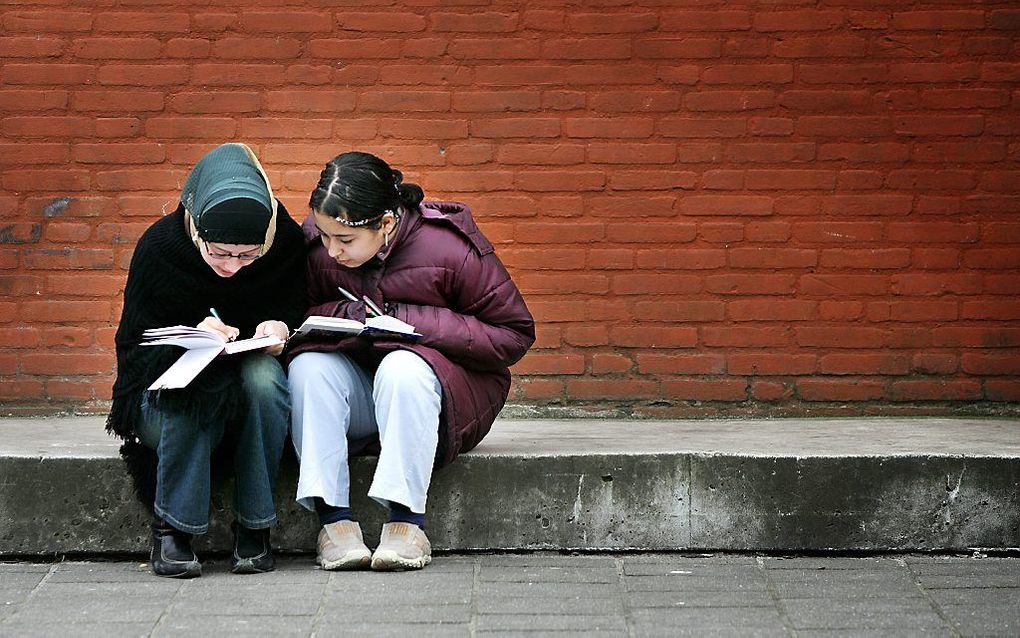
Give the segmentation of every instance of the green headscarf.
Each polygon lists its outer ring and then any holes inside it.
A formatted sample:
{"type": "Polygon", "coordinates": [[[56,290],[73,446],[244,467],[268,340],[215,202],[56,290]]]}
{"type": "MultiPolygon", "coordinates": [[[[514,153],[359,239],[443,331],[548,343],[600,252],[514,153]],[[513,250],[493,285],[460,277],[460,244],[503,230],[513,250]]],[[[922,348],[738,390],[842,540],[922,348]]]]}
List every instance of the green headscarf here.
{"type": "Polygon", "coordinates": [[[228,143],[220,146],[206,154],[194,167],[188,177],[181,194],[181,201],[191,218],[192,238],[197,245],[199,238],[212,242],[236,244],[262,244],[262,255],[269,249],[275,233],[276,201],[262,166],[249,147],[239,143],[228,143]]]}

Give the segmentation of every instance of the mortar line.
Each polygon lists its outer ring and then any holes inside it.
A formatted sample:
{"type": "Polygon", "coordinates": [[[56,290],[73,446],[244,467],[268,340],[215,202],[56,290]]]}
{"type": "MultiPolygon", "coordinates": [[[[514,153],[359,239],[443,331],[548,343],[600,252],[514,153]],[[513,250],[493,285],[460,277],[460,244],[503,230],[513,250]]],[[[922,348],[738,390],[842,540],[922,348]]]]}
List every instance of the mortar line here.
{"type": "Polygon", "coordinates": [[[24,600],[18,603],[18,610],[6,618],[0,618],[0,625],[4,624],[11,619],[15,618],[23,612],[25,605],[31,601],[38,591],[52,576],[63,559],[52,564],[45,574],[26,596],[24,600]]]}
{"type": "MultiPolygon", "coordinates": [[[[178,580],[176,588],[171,596],[167,600],[162,612],[153,625],[149,633],[150,636],[156,633],[165,623],[170,615],[170,611],[175,604],[175,600],[179,596],[182,589],[188,584],[188,580],[178,580]]],[[[153,577],[158,577],[153,573],[153,577]]]]}
{"type": "Polygon", "coordinates": [[[321,586],[319,602],[316,613],[313,617],[311,630],[309,635],[313,637],[318,636],[320,627],[324,613],[326,597],[327,592],[331,591],[335,573],[324,570],[327,574],[327,579],[321,586]]]}
{"type": "Polygon", "coordinates": [[[952,636],[955,638],[962,636],[957,624],[945,614],[941,607],[921,584],[918,575],[905,560],[898,558],[894,561],[902,564],[902,566],[912,578],[914,586],[927,603],[931,606],[933,611],[948,627],[952,636]]]}
{"type": "Polygon", "coordinates": [[[480,589],[480,580],[481,564],[479,556],[475,556],[473,560],[471,607],[471,614],[468,625],[469,636],[474,637],[477,635],[478,616],[480,589]]]}
{"type": "Polygon", "coordinates": [[[766,590],[772,600],[776,610],[788,634],[792,636],[798,636],[797,632],[776,589],[772,581],[763,556],[759,555],[755,557],[758,568],[764,578],[766,586],[766,590]]]}
{"type": "Polygon", "coordinates": [[[618,585],[620,589],[621,603],[622,612],[629,638],[636,638],[637,635],[635,630],[625,583],[626,580],[624,566],[624,559],[620,556],[614,556],[614,564],[618,578],[618,585]]]}

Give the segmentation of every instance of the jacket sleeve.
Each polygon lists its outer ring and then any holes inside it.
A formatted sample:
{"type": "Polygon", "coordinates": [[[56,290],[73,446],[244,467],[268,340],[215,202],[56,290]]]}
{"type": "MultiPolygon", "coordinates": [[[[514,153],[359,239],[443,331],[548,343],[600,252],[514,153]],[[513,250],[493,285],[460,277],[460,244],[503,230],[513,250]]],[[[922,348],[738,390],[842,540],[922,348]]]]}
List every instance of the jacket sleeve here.
{"type": "Polygon", "coordinates": [[[464,264],[454,272],[451,290],[452,302],[449,307],[443,307],[403,303],[395,304],[394,316],[412,325],[423,335],[419,343],[434,348],[453,361],[471,369],[484,370],[497,370],[509,367],[522,358],[535,340],[534,321],[519,291],[503,265],[493,252],[482,256],[470,250],[464,264]]]}
{"type": "Polygon", "coordinates": [[[366,318],[366,311],[364,302],[354,302],[341,299],[337,299],[337,287],[330,282],[328,274],[322,269],[316,266],[310,254],[306,267],[307,283],[307,310],[304,317],[315,316],[321,316],[353,319],[364,322],[366,318]]]}

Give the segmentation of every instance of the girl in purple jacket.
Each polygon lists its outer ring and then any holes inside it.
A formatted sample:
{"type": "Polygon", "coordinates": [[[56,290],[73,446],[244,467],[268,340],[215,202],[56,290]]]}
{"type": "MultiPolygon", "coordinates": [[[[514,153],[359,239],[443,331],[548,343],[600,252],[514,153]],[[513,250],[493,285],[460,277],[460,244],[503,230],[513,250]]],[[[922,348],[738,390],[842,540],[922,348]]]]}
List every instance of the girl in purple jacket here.
{"type": "Polygon", "coordinates": [[[411,325],[422,335],[417,341],[380,337],[312,338],[293,344],[289,371],[294,443],[301,461],[297,501],[317,513],[322,527],[318,535],[317,562],[325,569],[419,570],[431,561],[431,547],[424,530],[427,493],[433,471],[479,444],[505,403],[510,383],[509,367],[519,360],[534,342],[534,321],[517,287],[462,203],[424,202],[420,186],[402,183],[402,174],[371,154],[349,151],[328,162],[309,201],[312,213],[303,226],[309,243],[308,280],[310,307],[307,314],[365,320],[378,309],[411,325]],[[390,510],[376,551],[369,551],[350,505],[348,455],[376,448],[380,455],[368,496],[390,510]]]}

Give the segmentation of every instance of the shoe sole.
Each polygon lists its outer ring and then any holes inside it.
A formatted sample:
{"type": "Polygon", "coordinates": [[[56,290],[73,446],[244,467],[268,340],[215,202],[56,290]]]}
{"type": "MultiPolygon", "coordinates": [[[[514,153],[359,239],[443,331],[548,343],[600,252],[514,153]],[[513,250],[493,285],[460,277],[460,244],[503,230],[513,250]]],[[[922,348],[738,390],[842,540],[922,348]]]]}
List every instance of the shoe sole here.
{"type": "Polygon", "coordinates": [[[184,579],[201,577],[202,571],[202,567],[200,563],[189,564],[185,566],[184,571],[173,573],[160,573],[153,568],[153,573],[158,576],[166,578],[179,578],[184,579]]]}
{"type": "Polygon", "coordinates": [[[376,571],[396,571],[415,570],[422,569],[431,562],[431,555],[424,555],[417,559],[411,559],[405,558],[392,551],[377,552],[371,559],[371,568],[376,571]]]}
{"type": "Polygon", "coordinates": [[[371,554],[359,552],[349,552],[339,559],[332,561],[325,561],[319,556],[316,557],[316,562],[323,570],[332,571],[365,569],[369,567],[371,560],[371,554]]]}

